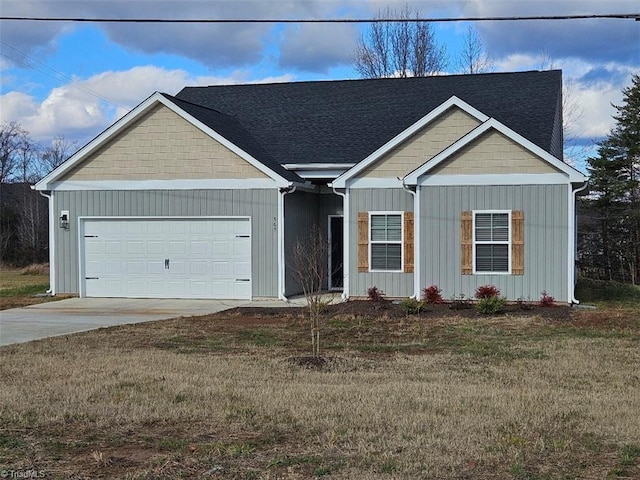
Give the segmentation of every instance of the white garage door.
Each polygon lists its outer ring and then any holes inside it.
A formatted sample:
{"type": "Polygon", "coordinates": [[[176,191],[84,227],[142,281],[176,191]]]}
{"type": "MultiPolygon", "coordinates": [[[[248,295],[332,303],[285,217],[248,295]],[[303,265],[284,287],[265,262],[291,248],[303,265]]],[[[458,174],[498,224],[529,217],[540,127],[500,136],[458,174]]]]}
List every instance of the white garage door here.
{"type": "Polygon", "coordinates": [[[81,233],[83,266],[82,271],[83,295],[89,297],[189,298],[251,299],[251,251],[250,222],[248,218],[160,219],[137,219],[84,219],[81,233]]]}

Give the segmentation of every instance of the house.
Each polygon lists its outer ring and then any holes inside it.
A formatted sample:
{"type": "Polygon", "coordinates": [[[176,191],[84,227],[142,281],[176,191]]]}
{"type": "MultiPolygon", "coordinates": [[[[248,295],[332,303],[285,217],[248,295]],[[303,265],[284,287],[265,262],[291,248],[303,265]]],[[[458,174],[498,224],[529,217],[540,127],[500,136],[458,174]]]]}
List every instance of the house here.
{"type": "Polygon", "coordinates": [[[51,291],[101,297],[238,298],[278,297],[282,299],[300,292],[291,264],[291,248],[316,224],[331,244],[326,288],[342,290],[345,298],[364,295],[374,285],[392,297],[420,296],[423,287],[436,283],[447,297],[472,294],[477,286],[493,283],[510,299],[538,298],[543,289],[560,301],[575,303],[575,196],[586,187],[586,177],[562,161],[562,82],[560,70],[413,78],[187,87],[175,96],[155,92],[36,185],[50,200],[51,291]]]}

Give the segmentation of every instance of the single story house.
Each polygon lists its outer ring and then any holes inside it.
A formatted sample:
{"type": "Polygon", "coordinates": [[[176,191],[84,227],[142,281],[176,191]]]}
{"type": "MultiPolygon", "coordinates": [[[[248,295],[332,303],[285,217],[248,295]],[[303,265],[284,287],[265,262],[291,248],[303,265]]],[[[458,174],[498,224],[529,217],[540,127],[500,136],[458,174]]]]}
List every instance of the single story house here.
{"type": "Polygon", "coordinates": [[[329,244],[327,288],[342,291],[345,298],[364,295],[374,285],[392,297],[420,296],[423,288],[436,283],[446,297],[472,294],[479,285],[495,284],[506,297],[538,299],[543,289],[562,302],[575,303],[575,196],[586,187],[587,177],[562,161],[562,79],[560,70],[385,79],[187,87],[174,96],[156,92],[82,148],[34,187],[49,198],[51,286],[53,293],[76,293],[80,296],[249,299],[261,297],[286,298],[302,291],[293,272],[291,251],[313,226],[320,228],[329,244]]]}

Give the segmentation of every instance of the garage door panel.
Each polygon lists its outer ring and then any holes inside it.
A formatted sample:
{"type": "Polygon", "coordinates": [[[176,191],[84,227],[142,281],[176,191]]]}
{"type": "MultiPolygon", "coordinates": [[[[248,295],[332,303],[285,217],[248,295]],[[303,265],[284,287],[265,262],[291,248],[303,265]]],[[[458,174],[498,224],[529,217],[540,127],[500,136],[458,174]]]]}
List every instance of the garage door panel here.
{"type": "Polygon", "coordinates": [[[165,242],[158,240],[146,240],[146,253],[151,254],[162,255],[166,251],[165,242]]]}
{"type": "Polygon", "coordinates": [[[127,241],[126,246],[126,254],[136,254],[140,255],[145,253],[145,247],[143,239],[137,239],[135,240],[131,240],[127,241]]]}
{"type": "Polygon", "coordinates": [[[83,222],[84,295],[89,296],[172,298],[251,298],[251,256],[250,221],[246,219],[148,219],[101,220],[87,219],[83,222]]]}

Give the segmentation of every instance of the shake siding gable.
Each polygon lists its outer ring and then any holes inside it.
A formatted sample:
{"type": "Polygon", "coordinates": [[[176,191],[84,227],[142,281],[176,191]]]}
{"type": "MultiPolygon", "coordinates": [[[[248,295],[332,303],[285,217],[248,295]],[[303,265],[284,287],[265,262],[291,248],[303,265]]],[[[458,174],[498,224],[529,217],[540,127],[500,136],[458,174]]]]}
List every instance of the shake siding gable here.
{"type": "Polygon", "coordinates": [[[63,180],[80,181],[111,180],[159,180],[216,178],[214,179],[269,178],[265,174],[165,106],[159,104],[106,144],[61,179],[63,180]]]}
{"type": "Polygon", "coordinates": [[[488,131],[462,150],[430,171],[429,175],[436,175],[441,174],[445,175],[500,174],[535,174],[558,173],[558,171],[548,163],[501,133],[496,131],[488,131]]]}
{"type": "Polygon", "coordinates": [[[452,107],[438,118],[407,140],[393,149],[357,176],[363,178],[392,178],[401,177],[412,171],[477,127],[481,122],[457,107],[452,107]]]}

